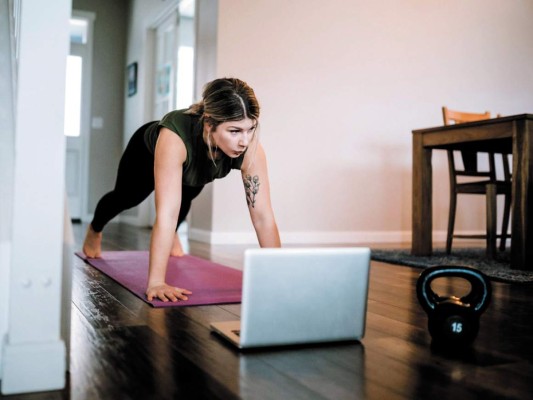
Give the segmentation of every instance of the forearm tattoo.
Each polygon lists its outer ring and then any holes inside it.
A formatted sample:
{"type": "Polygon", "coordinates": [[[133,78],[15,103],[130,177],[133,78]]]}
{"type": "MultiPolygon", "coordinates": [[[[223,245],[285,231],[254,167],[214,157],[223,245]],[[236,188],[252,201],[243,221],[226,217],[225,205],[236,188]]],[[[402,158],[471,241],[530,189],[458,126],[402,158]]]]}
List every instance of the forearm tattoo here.
{"type": "Polygon", "coordinates": [[[243,178],[243,182],[245,187],[246,199],[248,206],[255,207],[256,197],[260,184],[258,175],[253,176],[247,175],[243,178]]]}

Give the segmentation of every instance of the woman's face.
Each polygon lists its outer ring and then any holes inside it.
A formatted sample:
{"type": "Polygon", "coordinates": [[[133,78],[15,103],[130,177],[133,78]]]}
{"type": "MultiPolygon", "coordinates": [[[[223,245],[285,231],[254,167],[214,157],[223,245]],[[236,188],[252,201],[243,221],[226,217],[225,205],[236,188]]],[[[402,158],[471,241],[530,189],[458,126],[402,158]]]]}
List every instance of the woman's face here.
{"type": "Polygon", "coordinates": [[[257,124],[257,122],[246,117],[245,119],[237,121],[230,121],[219,124],[214,131],[212,131],[213,145],[215,145],[228,156],[232,158],[236,158],[242,155],[249,145],[253,138],[257,124]]]}

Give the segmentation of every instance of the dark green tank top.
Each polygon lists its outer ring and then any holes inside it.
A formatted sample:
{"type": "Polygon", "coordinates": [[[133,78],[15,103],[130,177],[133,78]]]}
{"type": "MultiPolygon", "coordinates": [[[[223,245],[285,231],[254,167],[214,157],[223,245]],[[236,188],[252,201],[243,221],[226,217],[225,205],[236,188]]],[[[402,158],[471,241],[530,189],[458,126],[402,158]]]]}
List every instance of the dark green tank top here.
{"type": "Polygon", "coordinates": [[[161,127],[165,127],[176,133],[184,142],[187,152],[187,157],[183,167],[183,176],[182,181],[184,185],[197,187],[202,186],[216,179],[222,178],[228,175],[231,169],[241,169],[242,163],[244,158],[244,154],[237,158],[231,158],[223,153],[219,159],[215,160],[216,166],[209,157],[208,152],[208,147],[203,139],[203,128],[199,116],[183,113],[187,110],[176,110],[165,115],[162,120],[153,122],[147,129],[145,133],[145,142],[150,152],[155,154],[155,146],[159,133],[161,127]]]}

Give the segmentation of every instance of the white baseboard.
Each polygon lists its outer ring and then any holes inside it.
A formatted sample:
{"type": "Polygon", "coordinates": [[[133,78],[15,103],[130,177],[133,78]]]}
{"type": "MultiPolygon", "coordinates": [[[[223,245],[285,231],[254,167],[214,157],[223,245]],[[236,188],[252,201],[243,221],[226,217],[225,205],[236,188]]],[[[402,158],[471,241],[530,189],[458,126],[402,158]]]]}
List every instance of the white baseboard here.
{"type": "Polygon", "coordinates": [[[119,215],[110,221],[110,223],[119,222],[139,227],[143,227],[147,225],[146,224],[141,222],[138,216],[124,215],[119,215]]]}
{"type": "Polygon", "coordinates": [[[287,244],[311,244],[315,243],[328,244],[367,243],[396,243],[409,242],[411,239],[411,233],[408,231],[351,231],[305,232],[284,232],[280,233],[282,243],[287,244]]]}
{"type": "MultiPolygon", "coordinates": [[[[123,216],[119,215],[115,217],[108,223],[114,223],[123,222],[136,226],[141,226],[138,221],[138,217],[132,216],[123,216]]],[[[94,217],[94,214],[87,214],[81,218],[81,221],[85,223],[91,223],[94,217]]]]}
{"type": "Polygon", "coordinates": [[[62,389],[65,387],[66,357],[66,351],[64,343],[59,340],[55,341],[38,343],[4,344],[3,371],[2,370],[1,391],[2,394],[10,394],[36,392],[62,389]]]}
{"type": "Polygon", "coordinates": [[[214,244],[252,244],[257,243],[257,239],[256,235],[252,232],[226,232],[220,233],[195,228],[189,227],[188,239],[198,241],[205,243],[214,244]]]}
{"type": "MultiPolygon", "coordinates": [[[[316,243],[323,244],[370,243],[410,243],[412,239],[411,231],[331,231],[327,232],[313,231],[302,231],[300,232],[280,232],[282,244],[312,244],[316,243]]],[[[257,244],[257,238],[254,232],[215,232],[194,228],[189,228],[189,239],[212,244],[241,244],[250,245],[257,244]]],[[[433,242],[445,242],[446,238],[446,231],[433,231],[433,242]]],[[[481,234],[482,232],[463,231],[455,233],[468,234],[481,234]]]]}
{"type": "Polygon", "coordinates": [[[11,266],[11,242],[2,240],[0,243],[0,381],[1,381],[3,361],[3,352],[2,346],[5,344],[4,339],[7,335],[8,329],[9,301],[10,270],[11,266]]]}

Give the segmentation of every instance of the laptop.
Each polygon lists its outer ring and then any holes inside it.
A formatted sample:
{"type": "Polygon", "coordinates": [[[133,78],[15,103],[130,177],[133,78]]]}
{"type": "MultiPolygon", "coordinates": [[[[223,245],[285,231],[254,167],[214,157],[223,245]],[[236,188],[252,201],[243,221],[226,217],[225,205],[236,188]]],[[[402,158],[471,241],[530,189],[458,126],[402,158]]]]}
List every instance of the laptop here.
{"type": "Polygon", "coordinates": [[[241,321],[214,322],[210,324],[212,331],[220,335],[241,349],[261,347],[358,340],[364,337],[365,328],[370,261],[370,249],[359,247],[345,248],[281,248],[249,249],[245,251],[244,262],[241,321]]]}

